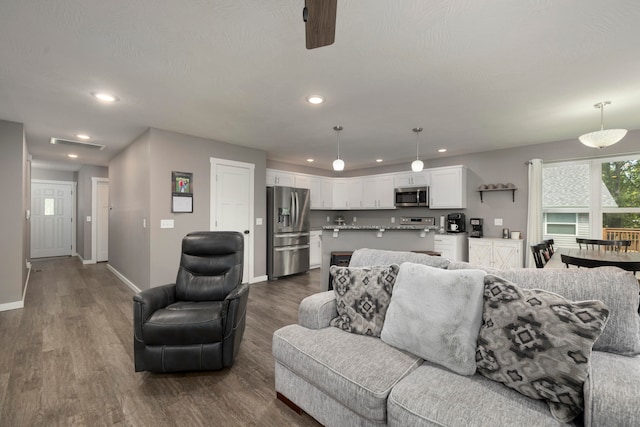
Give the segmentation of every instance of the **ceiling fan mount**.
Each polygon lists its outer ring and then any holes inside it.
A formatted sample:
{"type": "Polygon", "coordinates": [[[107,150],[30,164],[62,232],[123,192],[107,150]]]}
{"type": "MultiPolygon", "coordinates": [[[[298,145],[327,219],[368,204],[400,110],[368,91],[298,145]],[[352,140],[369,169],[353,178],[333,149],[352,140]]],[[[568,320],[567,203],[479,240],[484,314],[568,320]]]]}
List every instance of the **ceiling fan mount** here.
{"type": "Polygon", "coordinates": [[[336,14],[337,8],[337,0],[305,0],[305,5],[303,9],[303,20],[305,23],[306,47],[308,50],[333,44],[335,40],[336,14]]]}

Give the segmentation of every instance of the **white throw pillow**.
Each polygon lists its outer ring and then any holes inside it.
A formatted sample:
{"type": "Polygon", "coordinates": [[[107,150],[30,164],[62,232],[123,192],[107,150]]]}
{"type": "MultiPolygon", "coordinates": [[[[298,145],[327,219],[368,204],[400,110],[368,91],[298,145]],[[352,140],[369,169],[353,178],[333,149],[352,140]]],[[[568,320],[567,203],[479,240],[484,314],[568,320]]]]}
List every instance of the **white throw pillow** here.
{"type": "Polygon", "coordinates": [[[431,362],[438,364],[462,375],[473,375],[477,369],[475,357],[477,340],[482,321],[484,282],[485,271],[470,269],[460,270],[446,270],[413,263],[402,263],[397,277],[381,334],[381,339],[388,344],[411,353],[431,362]]]}

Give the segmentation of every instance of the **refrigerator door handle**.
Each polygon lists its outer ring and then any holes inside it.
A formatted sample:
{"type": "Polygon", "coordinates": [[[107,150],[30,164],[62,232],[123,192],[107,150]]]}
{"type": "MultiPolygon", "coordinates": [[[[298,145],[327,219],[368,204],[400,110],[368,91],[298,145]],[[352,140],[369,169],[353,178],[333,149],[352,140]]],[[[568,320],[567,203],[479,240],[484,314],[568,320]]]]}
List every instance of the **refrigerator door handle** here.
{"type": "Polygon", "coordinates": [[[292,246],[280,247],[274,248],[274,251],[277,252],[291,251],[293,250],[306,249],[310,248],[310,245],[306,244],[308,245],[300,245],[292,246]]]}
{"type": "Polygon", "coordinates": [[[288,237],[299,237],[310,236],[310,233],[308,232],[300,232],[296,233],[279,233],[272,235],[277,238],[288,237]]]}
{"type": "Polygon", "coordinates": [[[296,217],[296,228],[299,228],[300,213],[299,210],[299,200],[297,190],[295,193],[296,217]]]}
{"type": "Polygon", "coordinates": [[[290,199],[290,208],[291,222],[291,226],[295,228],[296,220],[295,201],[295,196],[294,192],[291,192],[290,199]]]}

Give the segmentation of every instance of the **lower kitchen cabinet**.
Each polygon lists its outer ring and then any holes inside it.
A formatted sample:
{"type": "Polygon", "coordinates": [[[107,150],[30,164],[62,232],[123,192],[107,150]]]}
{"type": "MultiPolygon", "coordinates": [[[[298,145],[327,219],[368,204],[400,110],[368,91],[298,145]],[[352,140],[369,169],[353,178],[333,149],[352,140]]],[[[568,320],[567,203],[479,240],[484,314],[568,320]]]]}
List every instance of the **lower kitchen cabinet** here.
{"type": "Polygon", "coordinates": [[[473,265],[484,266],[499,269],[511,269],[523,267],[523,240],[517,239],[487,238],[468,238],[469,256],[469,263],[473,265]]]}
{"type": "Polygon", "coordinates": [[[321,230],[317,231],[310,231],[310,252],[309,264],[311,269],[320,268],[322,260],[322,242],[321,238],[322,232],[321,230]]]}
{"type": "Polygon", "coordinates": [[[435,234],[434,239],[434,251],[440,252],[442,257],[454,261],[466,261],[467,255],[467,235],[463,232],[458,234],[435,234]]]}

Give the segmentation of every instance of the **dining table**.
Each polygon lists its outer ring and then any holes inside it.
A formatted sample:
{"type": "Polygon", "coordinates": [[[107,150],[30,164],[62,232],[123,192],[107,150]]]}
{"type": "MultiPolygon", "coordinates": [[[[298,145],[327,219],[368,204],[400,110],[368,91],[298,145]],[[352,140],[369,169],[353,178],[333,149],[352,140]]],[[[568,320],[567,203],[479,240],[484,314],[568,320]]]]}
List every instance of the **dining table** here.
{"type": "Polygon", "coordinates": [[[558,247],[548,262],[545,264],[545,268],[567,268],[566,262],[571,266],[591,268],[606,266],[614,266],[629,271],[635,272],[640,271],[640,252],[629,252],[599,249],[588,249],[568,248],[558,247]]]}

